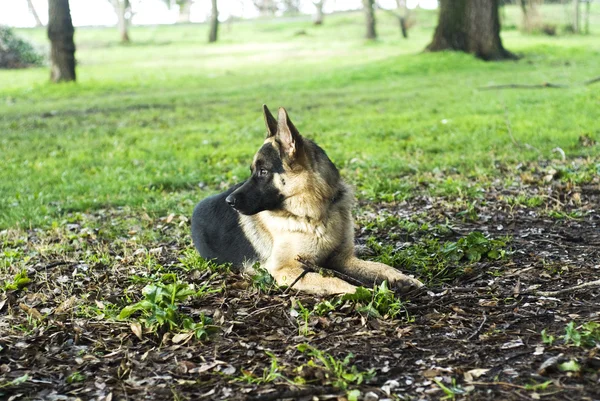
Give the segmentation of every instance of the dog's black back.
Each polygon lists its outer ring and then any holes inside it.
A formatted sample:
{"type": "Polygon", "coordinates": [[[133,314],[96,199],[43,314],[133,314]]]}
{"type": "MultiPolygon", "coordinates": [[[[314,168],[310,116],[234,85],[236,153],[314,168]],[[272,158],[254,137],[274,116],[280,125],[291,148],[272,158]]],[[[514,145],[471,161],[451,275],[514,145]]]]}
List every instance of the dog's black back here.
{"type": "Polygon", "coordinates": [[[258,259],[257,253],[247,238],[242,229],[238,212],[228,205],[225,199],[243,184],[238,184],[224,192],[205,199],[196,206],[193,213],[191,225],[192,238],[196,248],[204,259],[213,259],[218,263],[231,263],[235,266],[241,266],[246,261],[252,262],[258,259]]]}

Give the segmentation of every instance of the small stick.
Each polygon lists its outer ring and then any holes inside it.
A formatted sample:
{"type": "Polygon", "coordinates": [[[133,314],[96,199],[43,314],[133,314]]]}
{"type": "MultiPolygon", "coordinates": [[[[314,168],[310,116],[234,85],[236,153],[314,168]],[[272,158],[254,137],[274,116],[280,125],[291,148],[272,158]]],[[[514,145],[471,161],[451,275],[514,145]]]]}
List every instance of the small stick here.
{"type": "Polygon", "coordinates": [[[589,85],[593,84],[597,82],[600,82],[600,76],[598,77],[596,77],[592,79],[588,80],[584,82],[584,85],[589,85]]]}
{"type": "Polygon", "coordinates": [[[600,287],[600,280],[597,280],[585,283],[576,286],[555,291],[539,291],[535,292],[535,295],[551,297],[578,290],[591,287],[600,287]]]}
{"type": "Polygon", "coordinates": [[[565,88],[569,86],[565,85],[561,85],[549,83],[546,83],[530,85],[531,84],[512,84],[494,85],[478,88],[481,90],[508,89],[530,89],[553,88],[565,88]]]}
{"type": "Polygon", "coordinates": [[[341,279],[353,285],[360,286],[365,286],[365,283],[359,280],[338,271],[320,267],[300,256],[297,256],[295,259],[302,264],[306,272],[310,272],[317,273],[325,272],[333,276],[341,279]]]}
{"type": "Polygon", "coordinates": [[[476,331],[472,333],[468,338],[467,336],[467,340],[470,340],[480,333],[483,327],[486,322],[487,318],[486,314],[484,312],[483,316],[483,319],[480,325],[476,331]]]}

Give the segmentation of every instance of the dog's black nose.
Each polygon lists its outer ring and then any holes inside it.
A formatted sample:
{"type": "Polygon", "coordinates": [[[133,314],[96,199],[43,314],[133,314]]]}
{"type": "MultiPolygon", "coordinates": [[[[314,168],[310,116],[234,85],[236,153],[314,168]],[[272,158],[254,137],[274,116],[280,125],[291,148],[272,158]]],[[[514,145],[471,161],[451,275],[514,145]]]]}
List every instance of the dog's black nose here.
{"type": "Polygon", "coordinates": [[[232,207],[234,207],[236,202],[236,199],[231,193],[228,197],[227,195],[226,202],[232,207]]]}

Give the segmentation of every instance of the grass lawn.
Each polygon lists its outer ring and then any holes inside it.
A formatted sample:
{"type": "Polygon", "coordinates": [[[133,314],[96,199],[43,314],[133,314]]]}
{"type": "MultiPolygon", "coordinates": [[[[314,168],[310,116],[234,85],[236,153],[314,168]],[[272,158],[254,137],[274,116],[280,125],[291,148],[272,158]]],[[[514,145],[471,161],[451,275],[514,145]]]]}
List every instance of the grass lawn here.
{"type": "MultiPolygon", "coordinates": [[[[598,287],[579,293],[539,295],[597,279],[600,241],[598,214],[600,186],[600,84],[582,84],[600,74],[600,4],[593,4],[590,35],[524,35],[515,28],[520,18],[517,7],[505,7],[503,45],[522,57],[517,61],[487,63],[461,53],[423,53],[435,26],[436,12],[419,11],[408,41],[401,38],[394,18],[378,13],[378,42],[364,42],[360,13],[328,15],[322,27],[312,27],[309,18],[222,23],[218,44],[206,44],[206,25],[133,27],[131,45],[119,45],[115,28],[78,28],[76,33],[78,83],[50,85],[48,68],[0,72],[0,332],[0,396],[24,394],[25,399],[59,396],[88,399],[201,399],[247,399],[274,390],[280,399],[374,391],[379,396],[426,398],[516,399],[541,393],[545,400],[598,396],[598,358],[591,350],[600,343],[598,287]],[[273,288],[267,275],[249,279],[199,259],[190,243],[188,219],[197,201],[246,178],[249,165],[265,134],[260,107],[265,102],[272,110],[284,105],[301,133],[319,143],[357,189],[357,241],[368,257],[405,269],[422,278],[433,292],[400,301],[382,287],[360,298],[322,300],[273,288]],[[481,90],[490,85],[548,83],[568,85],[564,88],[481,90]],[[551,356],[558,357],[547,374],[536,369],[551,356]],[[463,373],[488,368],[487,375],[470,380],[463,373]]],[[[563,5],[542,9],[550,22],[565,24],[563,5]]],[[[30,29],[18,33],[45,46],[45,31],[30,29]]]]}

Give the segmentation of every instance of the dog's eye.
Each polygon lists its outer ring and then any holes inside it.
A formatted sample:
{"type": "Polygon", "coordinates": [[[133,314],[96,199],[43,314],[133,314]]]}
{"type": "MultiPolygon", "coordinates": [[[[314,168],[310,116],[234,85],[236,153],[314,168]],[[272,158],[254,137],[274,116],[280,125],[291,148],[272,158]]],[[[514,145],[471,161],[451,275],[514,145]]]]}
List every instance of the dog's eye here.
{"type": "Polygon", "coordinates": [[[261,176],[266,176],[268,174],[268,170],[267,170],[263,168],[262,168],[260,169],[259,170],[258,175],[261,176]]]}

